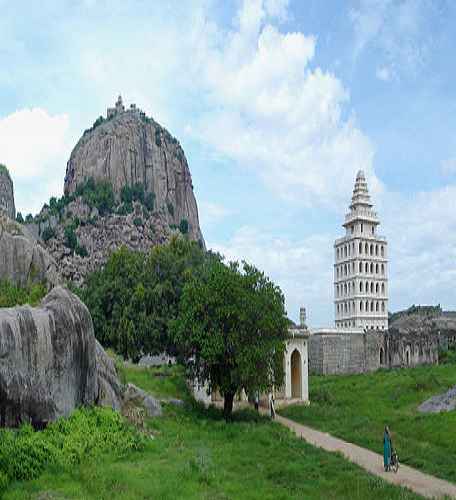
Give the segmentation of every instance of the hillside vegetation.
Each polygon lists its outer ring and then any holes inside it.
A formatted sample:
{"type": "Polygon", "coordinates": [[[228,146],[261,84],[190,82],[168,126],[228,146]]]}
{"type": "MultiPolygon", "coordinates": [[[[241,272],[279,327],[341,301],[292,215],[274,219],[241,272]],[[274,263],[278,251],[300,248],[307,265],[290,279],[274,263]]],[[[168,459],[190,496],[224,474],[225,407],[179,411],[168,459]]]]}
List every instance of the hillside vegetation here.
{"type": "Polygon", "coordinates": [[[382,453],[382,439],[384,426],[388,424],[393,434],[393,444],[397,449],[400,461],[441,478],[456,482],[456,411],[438,414],[422,414],[417,411],[417,407],[430,396],[442,393],[456,384],[456,364],[447,364],[439,366],[424,366],[416,368],[386,371],[382,370],[369,374],[338,376],[311,376],[309,385],[311,405],[307,407],[297,406],[290,407],[283,411],[284,415],[296,421],[333,434],[346,440],[382,453]]]}
{"type": "MultiPolygon", "coordinates": [[[[153,437],[147,439],[142,449],[124,454],[101,453],[69,465],[58,463],[46,468],[39,478],[26,482],[16,482],[5,493],[5,500],[20,499],[136,499],[140,498],[179,499],[306,499],[414,499],[419,497],[403,489],[389,485],[359,469],[336,454],[331,454],[312,447],[294,437],[289,431],[251,411],[235,412],[232,425],[225,424],[221,411],[213,409],[206,410],[187,401],[186,406],[180,408],[166,406],[165,417],[146,421],[146,425],[153,437]]],[[[123,369],[123,376],[144,388],[172,396],[188,396],[185,392],[181,368],[147,369],[128,366],[123,369]]]]}

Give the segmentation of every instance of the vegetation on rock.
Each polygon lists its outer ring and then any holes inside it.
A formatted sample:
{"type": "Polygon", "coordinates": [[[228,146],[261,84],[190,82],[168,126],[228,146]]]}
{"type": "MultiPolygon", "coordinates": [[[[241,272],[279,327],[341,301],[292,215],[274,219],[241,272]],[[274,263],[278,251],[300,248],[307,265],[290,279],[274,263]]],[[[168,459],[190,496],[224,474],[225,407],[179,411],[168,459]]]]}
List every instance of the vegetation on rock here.
{"type": "Polygon", "coordinates": [[[4,164],[0,163],[0,175],[2,175],[2,174],[7,176],[10,177],[10,174],[8,169],[4,164]]]}
{"type": "Polygon", "coordinates": [[[28,304],[33,306],[37,305],[46,294],[47,290],[45,285],[40,283],[29,284],[25,287],[16,286],[6,280],[2,280],[0,283],[0,307],[15,307],[13,306],[28,304]]]}
{"type": "Polygon", "coordinates": [[[284,376],[283,357],[288,324],[282,291],[262,273],[244,262],[242,271],[237,263],[232,263],[228,266],[218,260],[212,260],[205,265],[203,272],[192,277],[184,286],[177,319],[171,323],[175,342],[184,351],[191,377],[209,385],[213,390],[217,388],[224,397],[224,415],[228,420],[231,415],[235,395],[242,390],[252,395],[256,391],[263,392],[282,385],[284,376]]]}

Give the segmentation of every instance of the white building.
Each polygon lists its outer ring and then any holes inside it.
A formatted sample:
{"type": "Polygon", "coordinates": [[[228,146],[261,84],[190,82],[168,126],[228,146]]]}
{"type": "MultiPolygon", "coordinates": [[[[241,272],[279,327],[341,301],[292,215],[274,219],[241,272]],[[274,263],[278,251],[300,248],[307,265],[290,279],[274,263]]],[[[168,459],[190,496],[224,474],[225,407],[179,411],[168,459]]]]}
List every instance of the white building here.
{"type": "Polygon", "coordinates": [[[336,240],[334,246],[335,255],[334,274],[335,318],[336,328],[388,329],[388,294],[387,243],[386,238],[377,234],[377,228],[380,222],[371,202],[366,180],[363,171],[358,171],[349,212],[345,217],[344,227],[346,232],[345,236],[336,240]]]}

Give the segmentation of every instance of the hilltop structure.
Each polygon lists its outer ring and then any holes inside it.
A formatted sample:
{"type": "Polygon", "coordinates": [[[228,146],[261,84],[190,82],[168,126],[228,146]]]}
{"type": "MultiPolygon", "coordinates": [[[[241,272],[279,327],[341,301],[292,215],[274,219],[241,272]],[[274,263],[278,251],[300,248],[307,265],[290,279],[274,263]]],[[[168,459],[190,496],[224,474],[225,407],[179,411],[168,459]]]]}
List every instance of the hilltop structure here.
{"type": "Polygon", "coordinates": [[[334,276],[335,320],[336,328],[354,328],[388,330],[388,307],[387,242],[386,238],[377,234],[377,228],[380,222],[371,202],[366,180],[363,170],[357,174],[349,213],[345,217],[344,227],[346,231],[345,236],[336,240],[334,245],[335,253],[334,276]]]}

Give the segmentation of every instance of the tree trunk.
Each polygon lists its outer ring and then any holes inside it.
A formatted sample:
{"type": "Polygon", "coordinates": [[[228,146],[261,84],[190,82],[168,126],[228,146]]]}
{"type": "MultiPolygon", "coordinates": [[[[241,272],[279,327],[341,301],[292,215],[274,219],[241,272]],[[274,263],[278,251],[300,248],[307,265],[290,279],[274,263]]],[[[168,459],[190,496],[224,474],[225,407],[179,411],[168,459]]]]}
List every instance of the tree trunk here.
{"type": "Polygon", "coordinates": [[[235,394],[236,393],[227,392],[229,393],[225,393],[224,398],[224,417],[227,422],[232,419],[231,418],[233,407],[233,402],[235,394]]]}

